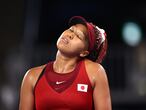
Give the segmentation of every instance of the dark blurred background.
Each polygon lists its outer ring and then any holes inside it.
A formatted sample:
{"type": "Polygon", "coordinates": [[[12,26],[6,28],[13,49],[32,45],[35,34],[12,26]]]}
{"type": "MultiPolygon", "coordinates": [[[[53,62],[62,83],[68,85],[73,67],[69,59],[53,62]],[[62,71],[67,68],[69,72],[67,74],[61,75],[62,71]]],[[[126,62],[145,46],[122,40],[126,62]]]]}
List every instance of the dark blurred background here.
{"type": "Polygon", "coordinates": [[[89,21],[92,21],[93,23],[106,30],[108,41],[108,50],[107,55],[103,63],[103,65],[106,70],[109,81],[110,89],[111,90],[112,106],[113,110],[146,110],[146,2],[143,0],[78,0],[8,0],[4,0],[0,2],[0,66],[0,110],[18,110],[19,96],[20,88],[22,79],[26,71],[32,67],[42,65],[55,58],[56,48],[56,40],[60,35],[68,26],[67,21],[68,23],[69,18],[75,15],[80,15],[84,17],[89,21]]]}

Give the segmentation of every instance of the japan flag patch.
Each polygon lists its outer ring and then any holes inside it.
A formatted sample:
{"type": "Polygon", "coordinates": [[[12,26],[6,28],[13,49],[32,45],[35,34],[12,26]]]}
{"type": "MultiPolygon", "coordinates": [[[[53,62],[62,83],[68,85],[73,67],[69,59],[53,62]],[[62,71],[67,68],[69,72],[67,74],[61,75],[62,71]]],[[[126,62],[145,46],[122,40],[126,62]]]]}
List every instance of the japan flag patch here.
{"type": "Polygon", "coordinates": [[[88,85],[86,84],[77,84],[77,91],[83,92],[87,92],[88,89],[88,85]]]}

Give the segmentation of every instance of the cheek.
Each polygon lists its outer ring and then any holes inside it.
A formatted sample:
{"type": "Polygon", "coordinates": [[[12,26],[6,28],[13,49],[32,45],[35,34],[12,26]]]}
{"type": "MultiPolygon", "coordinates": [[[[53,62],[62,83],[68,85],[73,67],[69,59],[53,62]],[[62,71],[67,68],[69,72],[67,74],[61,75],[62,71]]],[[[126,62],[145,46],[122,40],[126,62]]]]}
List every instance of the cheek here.
{"type": "Polygon", "coordinates": [[[59,43],[61,39],[64,34],[64,32],[63,32],[58,39],[56,43],[58,46],[58,42],[59,43]]]}
{"type": "Polygon", "coordinates": [[[59,38],[58,39],[56,44],[58,45],[60,41],[61,37],[59,38]]]}
{"type": "Polygon", "coordinates": [[[84,42],[80,41],[75,41],[77,42],[74,42],[73,46],[77,51],[81,51],[86,49],[86,46],[84,42]]]}

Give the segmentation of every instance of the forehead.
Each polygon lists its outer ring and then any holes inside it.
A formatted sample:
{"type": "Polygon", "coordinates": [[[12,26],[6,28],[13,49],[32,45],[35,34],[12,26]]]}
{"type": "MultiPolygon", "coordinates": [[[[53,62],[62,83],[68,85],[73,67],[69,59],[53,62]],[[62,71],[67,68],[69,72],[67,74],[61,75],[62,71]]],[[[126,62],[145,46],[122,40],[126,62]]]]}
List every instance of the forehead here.
{"type": "Polygon", "coordinates": [[[86,37],[87,33],[87,27],[85,25],[81,24],[77,24],[73,26],[77,27],[76,28],[82,32],[83,32],[83,33],[86,37]]]}
{"type": "Polygon", "coordinates": [[[76,24],[71,27],[75,27],[78,31],[81,31],[86,37],[87,33],[87,27],[85,25],[81,24],[76,24]]]}

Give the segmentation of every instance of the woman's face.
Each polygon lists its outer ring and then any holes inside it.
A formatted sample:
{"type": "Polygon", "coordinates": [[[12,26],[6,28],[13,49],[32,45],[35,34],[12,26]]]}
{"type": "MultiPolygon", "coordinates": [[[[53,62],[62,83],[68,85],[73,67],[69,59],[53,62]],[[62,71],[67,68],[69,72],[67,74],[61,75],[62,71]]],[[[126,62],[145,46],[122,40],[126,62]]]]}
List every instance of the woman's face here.
{"type": "Polygon", "coordinates": [[[72,56],[78,55],[82,52],[88,50],[88,45],[87,34],[87,30],[86,26],[85,26],[81,24],[77,24],[72,26],[71,27],[63,32],[59,38],[57,42],[57,46],[58,50],[64,53],[65,54],[72,56]]]}

